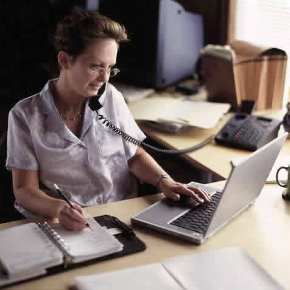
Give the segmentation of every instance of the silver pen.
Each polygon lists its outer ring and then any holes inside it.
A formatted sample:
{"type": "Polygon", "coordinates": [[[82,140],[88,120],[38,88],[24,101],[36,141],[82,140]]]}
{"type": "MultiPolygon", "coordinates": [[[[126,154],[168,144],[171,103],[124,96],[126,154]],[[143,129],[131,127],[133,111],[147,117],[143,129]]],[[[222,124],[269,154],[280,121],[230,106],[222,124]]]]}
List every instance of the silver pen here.
{"type": "Polygon", "coordinates": [[[57,184],[53,184],[56,191],[63,200],[67,202],[71,208],[75,208],[74,207],[70,201],[66,196],[61,190],[58,186],[57,184]]]}
{"type": "MultiPolygon", "coordinates": [[[[54,187],[56,191],[63,200],[73,209],[74,209],[74,208],[73,204],[70,201],[66,196],[62,190],[61,190],[57,184],[53,184],[54,187]]],[[[91,228],[89,224],[88,223],[87,221],[86,226],[90,228],[91,228]]]]}

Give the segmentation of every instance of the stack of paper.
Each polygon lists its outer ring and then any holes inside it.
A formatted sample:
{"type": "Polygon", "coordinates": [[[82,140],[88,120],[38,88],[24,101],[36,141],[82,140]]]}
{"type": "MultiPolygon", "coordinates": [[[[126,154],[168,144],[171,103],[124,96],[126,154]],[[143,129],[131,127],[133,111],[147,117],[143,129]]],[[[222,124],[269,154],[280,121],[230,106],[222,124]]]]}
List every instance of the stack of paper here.
{"type": "Polygon", "coordinates": [[[123,96],[128,103],[134,102],[145,98],[155,92],[156,91],[152,88],[138,87],[135,86],[122,83],[114,83],[114,84],[119,91],[123,94],[123,96]]]}
{"type": "Polygon", "coordinates": [[[136,120],[142,120],[160,122],[171,122],[181,124],[185,126],[193,126],[207,129],[215,127],[219,119],[230,109],[230,105],[225,103],[217,103],[201,101],[194,101],[181,98],[175,98],[163,96],[153,96],[128,105],[133,115],[136,120]]]}

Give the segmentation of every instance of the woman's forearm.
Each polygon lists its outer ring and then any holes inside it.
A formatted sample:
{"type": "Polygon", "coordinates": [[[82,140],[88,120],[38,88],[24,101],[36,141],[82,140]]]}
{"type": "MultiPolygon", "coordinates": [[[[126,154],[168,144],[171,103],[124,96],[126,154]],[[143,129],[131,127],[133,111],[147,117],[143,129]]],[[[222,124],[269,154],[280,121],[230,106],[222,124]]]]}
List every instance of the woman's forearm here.
{"type": "Polygon", "coordinates": [[[135,155],[129,162],[129,167],[131,172],[137,177],[141,180],[147,183],[151,184],[157,187],[160,180],[163,176],[170,178],[169,176],[163,168],[146,152],[143,149],[139,148],[135,155]]]}
{"type": "Polygon", "coordinates": [[[39,189],[32,188],[26,187],[21,187],[14,190],[17,203],[26,209],[37,215],[48,218],[52,219],[58,217],[60,211],[64,204],[64,201],[49,196],[44,192],[39,189]]]}

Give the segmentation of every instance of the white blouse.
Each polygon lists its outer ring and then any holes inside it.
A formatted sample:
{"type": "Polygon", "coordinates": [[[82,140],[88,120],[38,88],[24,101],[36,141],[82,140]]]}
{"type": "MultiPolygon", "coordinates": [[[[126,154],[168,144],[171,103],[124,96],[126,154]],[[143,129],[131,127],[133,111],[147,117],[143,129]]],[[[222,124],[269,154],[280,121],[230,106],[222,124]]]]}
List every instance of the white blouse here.
{"type": "MultiPolygon", "coordinates": [[[[46,192],[52,196],[57,196],[52,185],[55,183],[66,192],[71,200],[83,206],[90,206],[124,199],[133,194],[134,183],[135,179],[130,175],[127,161],[133,157],[137,149],[136,145],[127,142],[109,128],[105,126],[98,120],[94,111],[86,104],[81,133],[79,138],[69,130],[60,116],[55,104],[50,88],[52,81],[49,81],[40,93],[19,101],[12,109],[9,114],[7,145],[7,160],[6,165],[8,169],[12,168],[39,171],[40,182],[46,192]]],[[[103,107],[98,111],[126,133],[139,140],[143,140],[145,136],[132,117],[121,93],[112,84],[107,84],[105,91],[101,96],[99,101],[103,107]]]]}

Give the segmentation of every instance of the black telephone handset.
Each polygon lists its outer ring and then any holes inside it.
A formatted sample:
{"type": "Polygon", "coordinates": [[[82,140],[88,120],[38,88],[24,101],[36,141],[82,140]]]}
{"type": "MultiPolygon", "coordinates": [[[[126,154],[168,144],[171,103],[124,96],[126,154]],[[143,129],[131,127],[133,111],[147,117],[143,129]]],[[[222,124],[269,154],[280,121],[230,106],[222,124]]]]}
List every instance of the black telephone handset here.
{"type": "Polygon", "coordinates": [[[277,137],[279,128],[281,124],[281,121],[275,119],[256,116],[244,113],[238,113],[233,116],[219,132],[215,138],[216,143],[231,147],[233,147],[254,151],[272,140],[277,137]]]}
{"type": "Polygon", "coordinates": [[[141,146],[142,142],[130,136],[124,132],[119,128],[116,126],[108,119],[103,115],[98,112],[98,110],[102,108],[102,106],[99,101],[99,95],[97,96],[91,97],[89,101],[89,106],[92,110],[96,112],[98,120],[100,120],[104,125],[105,126],[111,129],[115,134],[119,135],[125,140],[134,144],[138,146],[141,146]]]}

